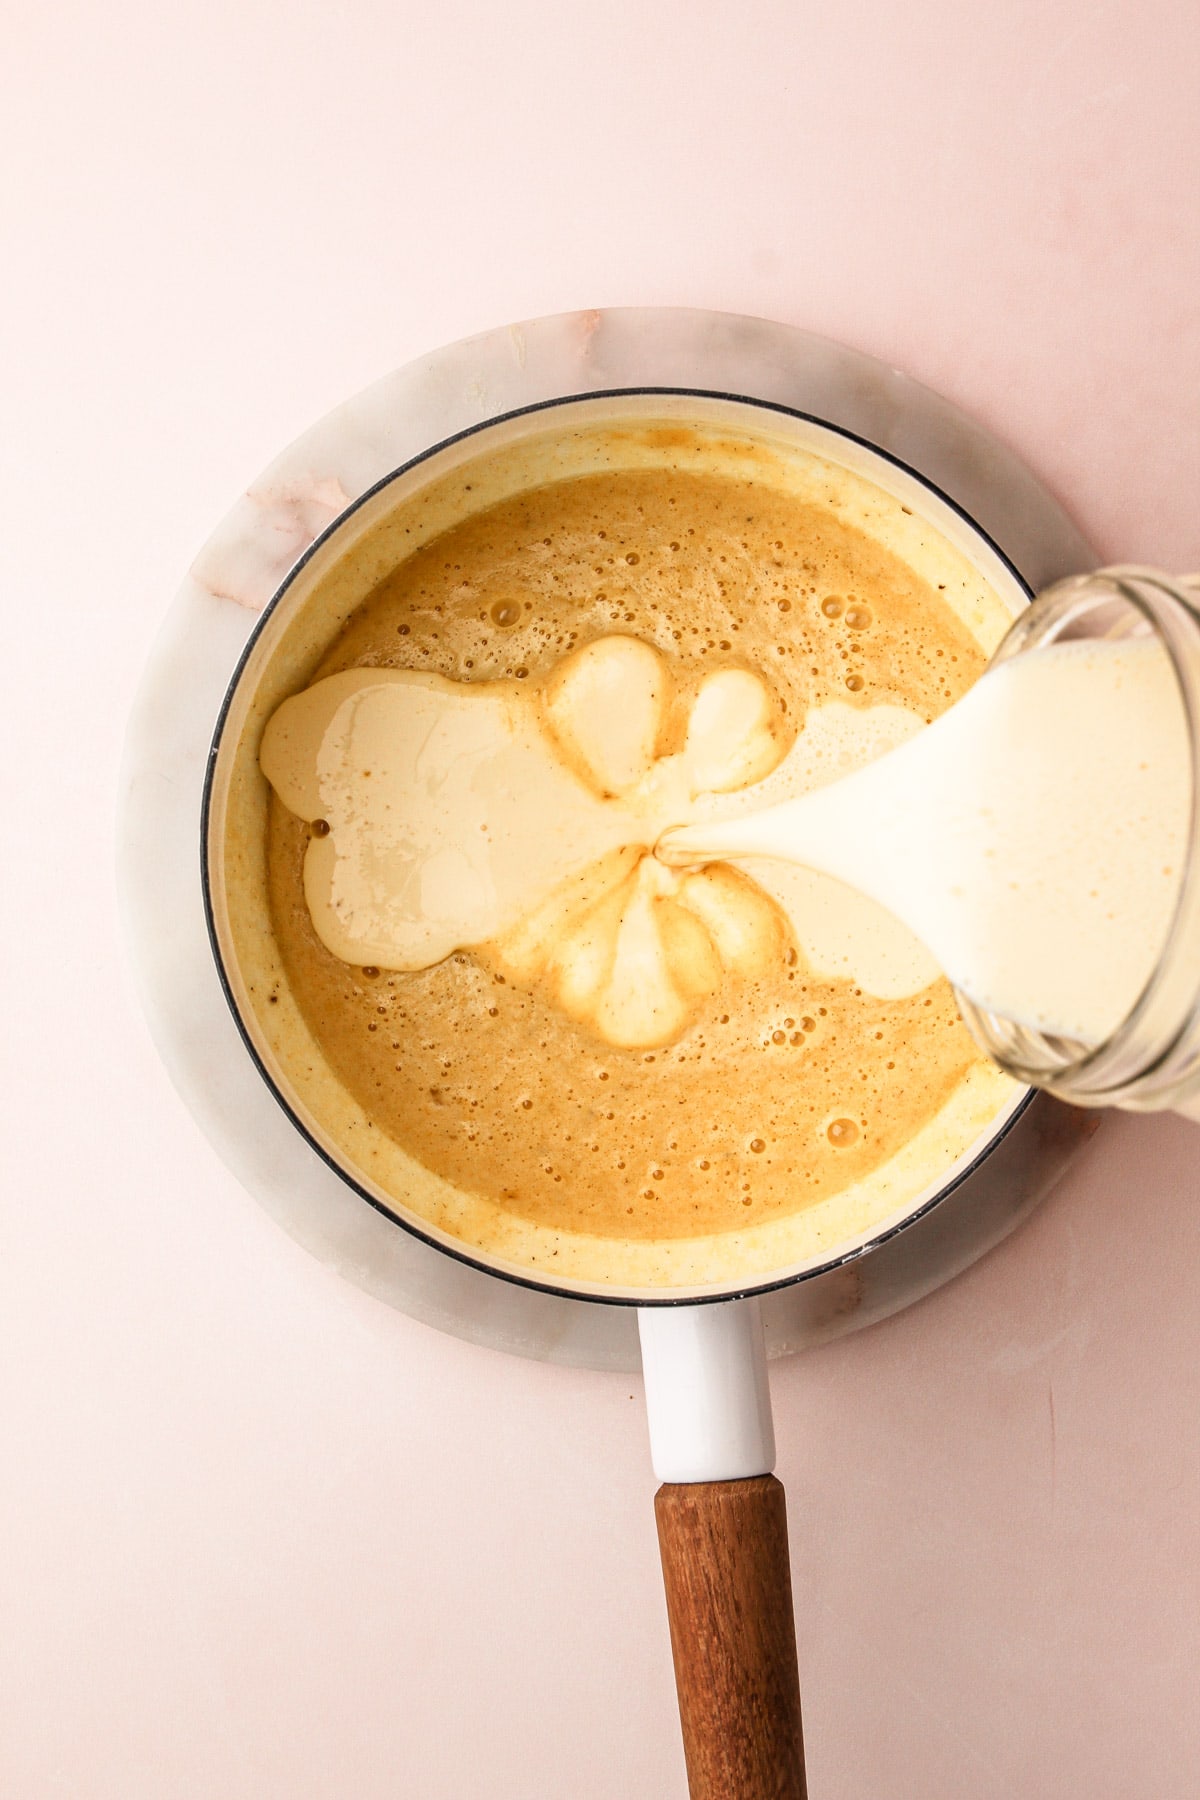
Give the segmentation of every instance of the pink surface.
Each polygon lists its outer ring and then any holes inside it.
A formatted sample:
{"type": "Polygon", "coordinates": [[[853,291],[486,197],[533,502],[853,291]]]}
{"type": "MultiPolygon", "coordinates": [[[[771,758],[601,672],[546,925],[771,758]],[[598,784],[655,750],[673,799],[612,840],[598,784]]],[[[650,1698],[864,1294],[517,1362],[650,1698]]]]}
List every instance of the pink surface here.
{"type": "MultiPolygon", "coordinates": [[[[773,4],[460,7],[76,4],[9,20],[4,65],[3,493],[7,796],[4,1254],[0,1264],[0,1694],[0,1792],[17,1800],[380,1800],[684,1794],[637,1385],[520,1363],[445,1339],[363,1297],[286,1241],[219,1166],[160,1072],[119,965],[110,875],[113,796],[122,727],[146,645],[192,553],[247,480],[296,432],[374,375],[432,345],[508,319],[585,305],[672,302],[766,314],[827,332],[898,363],[987,420],[1045,476],[1107,555],[1200,566],[1199,23],[1190,0],[1133,6],[773,4]]],[[[774,1370],[777,1427],[789,1493],[813,1799],[1191,1796],[1200,1752],[1200,1135],[1177,1120],[1116,1120],[1032,1223],[975,1270],[901,1319],[774,1370]]]]}

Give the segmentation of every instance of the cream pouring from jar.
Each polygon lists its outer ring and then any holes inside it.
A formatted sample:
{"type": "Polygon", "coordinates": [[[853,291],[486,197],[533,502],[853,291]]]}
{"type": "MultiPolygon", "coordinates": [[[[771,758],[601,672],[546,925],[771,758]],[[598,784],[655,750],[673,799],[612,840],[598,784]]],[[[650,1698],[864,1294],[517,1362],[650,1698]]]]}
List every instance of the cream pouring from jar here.
{"type": "MultiPolygon", "coordinates": [[[[780,861],[816,869],[877,900],[914,932],[975,1010],[1086,1052],[1108,1043],[1135,1011],[1159,969],[1177,918],[1192,849],[1195,756],[1187,671],[1180,668],[1179,647],[1156,629],[1113,629],[1058,633],[1030,645],[1030,626],[1020,625],[1028,652],[1001,657],[966,696],[925,730],[866,766],[807,794],[723,822],[686,825],[663,835],[657,853],[675,867],[728,858],[780,861]]],[[[1185,628],[1196,628],[1187,597],[1175,589],[1185,628]]],[[[1061,595],[1038,604],[1061,607],[1061,595]]]]}

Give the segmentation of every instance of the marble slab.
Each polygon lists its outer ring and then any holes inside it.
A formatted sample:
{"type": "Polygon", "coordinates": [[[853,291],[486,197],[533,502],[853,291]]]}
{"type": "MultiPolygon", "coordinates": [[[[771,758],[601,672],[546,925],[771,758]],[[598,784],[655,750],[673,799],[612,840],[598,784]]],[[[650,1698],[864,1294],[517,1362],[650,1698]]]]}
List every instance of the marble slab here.
{"type": "MultiPolygon", "coordinates": [[[[1097,560],[1055,501],[1013,453],[943,399],[884,364],[827,340],[770,321],[683,309],[624,309],[566,314],[504,327],[431,353],[380,380],[327,415],[279,455],[217,526],[184,580],[155,641],[130,721],[122,776],[118,868],[129,952],[155,1041],[175,1085],[226,1163],[284,1228],[353,1281],[432,1326],[515,1353],[582,1366],[633,1369],[638,1366],[636,1321],[630,1308],[555,1297],[481,1274],[411,1237],[358,1198],[297,1135],[250,1063],[223,999],[208,944],[201,901],[199,851],[201,792],[213,728],[226,687],[256,618],[294,562],[352,501],[408,459],[462,430],[519,408],[566,396],[649,386],[699,389],[785,404],[861,436],[931,479],[987,531],[1034,589],[1097,560]]],[[[767,1297],[764,1307],[769,1349],[775,1355],[885,1316],[958,1272],[1005,1234],[1045,1191],[1093,1123],[1039,1096],[1011,1124],[1001,1145],[924,1218],[852,1262],[767,1297]]]]}

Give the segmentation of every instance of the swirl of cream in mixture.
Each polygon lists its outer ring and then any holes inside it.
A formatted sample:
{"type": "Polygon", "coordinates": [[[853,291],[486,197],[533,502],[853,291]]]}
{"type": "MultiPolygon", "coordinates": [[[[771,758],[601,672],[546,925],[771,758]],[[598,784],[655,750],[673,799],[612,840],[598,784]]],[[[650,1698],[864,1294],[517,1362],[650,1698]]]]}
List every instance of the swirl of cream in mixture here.
{"type": "Polygon", "coordinates": [[[406,970],[425,969],[459,948],[477,950],[509,979],[542,988],[564,1010],[612,1044],[646,1048],[675,1038],[728,973],[759,975],[787,944],[787,926],[777,907],[748,877],[725,867],[681,874],[656,860],[652,847],[666,828],[692,820],[704,798],[757,783],[778,764],[787,747],[770,690],[753,672],[728,667],[705,678],[690,706],[681,750],[659,754],[677,696],[670,661],[639,639],[610,635],[569,654],[537,688],[506,682],[459,683],[417,672],[359,668],[329,677],[283,703],[266,727],[260,755],[262,769],[289,810],[326,827],[308,843],[304,893],[316,931],[330,952],[349,962],[406,970]]]}

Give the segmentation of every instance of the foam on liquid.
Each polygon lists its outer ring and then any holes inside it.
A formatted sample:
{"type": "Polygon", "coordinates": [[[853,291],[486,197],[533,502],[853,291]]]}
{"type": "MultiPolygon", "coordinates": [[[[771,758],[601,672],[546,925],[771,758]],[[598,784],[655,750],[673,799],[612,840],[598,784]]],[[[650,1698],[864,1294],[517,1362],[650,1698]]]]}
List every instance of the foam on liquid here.
{"type": "MultiPolygon", "coordinates": [[[[340,954],[323,941],[310,902],[320,858],[352,847],[341,805],[373,808],[387,828],[376,843],[399,848],[375,749],[358,761],[341,717],[307,786],[269,804],[266,838],[270,941],[253,911],[245,938],[267,1035],[286,1044],[298,1087],[356,1168],[434,1227],[521,1265],[569,1276],[650,1286],[732,1279],[823,1253],[890,1217],[955,1161],[1013,1097],[1010,1084],[978,1054],[926,949],[879,905],[828,877],[772,860],[680,872],[648,855],[660,824],[715,821],[826,782],[916,734],[979,675],[1008,609],[961,555],[879,490],[827,465],[800,466],[804,495],[794,495],[772,461],[738,451],[728,475],[673,466],[692,454],[676,433],[649,448],[672,467],[604,470],[514,495],[399,559],[342,627],[343,589],[330,590],[330,641],[309,682],[353,675],[331,712],[368,690],[361,725],[419,692],[513,719],[532,708],[556,766],[559,798],[586,792],[588,817],[635,816],[634,837],[588,866],[604,888],[591,924],[621,922],[610,977],[588,991],[590,922],[534,907],[510,930],[420,967],[436,945],[372,943],[374,902],[343,888],[340,954]],[[624,677],[606,702],[604,672],[581,656],[617,636],[643,668],[666,671],[651,770],[639,776],[649,708],[624,677]],[[603,747],[585,725],[590,715],[605,720],[603,747]],[[685,751],[692,778],[673,801],[685,751]]],[[[537,807],[538,856],[558,856],[559,811],[537,807]]],[[[494,928],[478,916],[458,919],[455,936],[494,928]]],[[[395,878],[400,871],[358,862],[358,874],[395,878]]]]}
{"type": "Polygon", "coordinates": [[[928,729],[868,766],[818,791],[717,824],[693,826],[671,833],[659,852],[679,864],[729,857],[778,860],[822,871],[879,902],[913,929],[959,990],[993,1013],[1090,1046],[1103,1041],[1128,1014],[1149,978],[1169,929],[1185,856],[1191,804],[1191,748],[1182,704],[1167,654],[1152,641],[1063,643],[1001,663],[928,729]]]}

